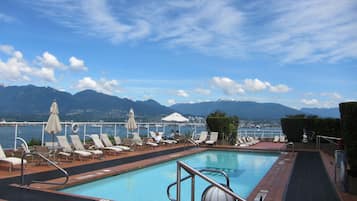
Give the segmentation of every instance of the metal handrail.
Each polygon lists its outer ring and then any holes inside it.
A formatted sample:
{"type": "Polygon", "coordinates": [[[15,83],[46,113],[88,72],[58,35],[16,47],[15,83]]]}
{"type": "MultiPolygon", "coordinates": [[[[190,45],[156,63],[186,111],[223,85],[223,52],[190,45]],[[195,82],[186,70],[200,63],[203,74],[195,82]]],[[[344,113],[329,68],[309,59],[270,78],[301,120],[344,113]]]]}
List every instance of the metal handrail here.
{"type": "MultiPolygon", "coordinates": [[[[202,170],[197,170],[202,173],[203,172],[210,172],[219,173],[223,175],[226,179],[226,186],[229,187],[230,185],[229,177],[228,176],[224,171],[211,169],[200,169],[202,170]]],[[[171,199],[170,192],[171,187],[175,186],[177,183],[178,182],[174,182],[170,184],[169,185],[167,188],[167,194],[168,198],[172,201],[176,200],[172,198],[171,199]]],[[[190,178],[192,178],[192,175],[189,175],[185,177],[180,180],[180,182],[184,181],[190,178]]]]}
{"type": "Polygon", "coordinates": [[[35,180],[31,181],[31,182],[29,185],[32,183],[37,183],[53,185],[64,185],[68,182],[69,178],[67,171],[60,167],[54,162],[47,158],[43,155],[40,153],[34,151],[34,152],[25,153],[22,155],[21,164],[21,184],[22,186],[25,185],[24,165],[24,158],[29,155],[36,155],[40,157],[46,161],[57,169],[64,174],[66,178],[65,181],[60,183],[56,182],[37,181],[35,180]]]}
{"type": "Polygon", "coordinates": [[[229,179],[226,173],[222,171],[216,170],[205,169],[201,170],[197,170],[180,161],[177,161],[177,177],[176,181],[167,188],[167,192],[168,198],[172,201],[181,201],[181,182],[190,178],[191,178],[191,201],[194,201],[194,189],[195,185],[194,184],[196,175],[200,177],[210,183],[214,186],[228,194],[238,201],[246,201],[238,195],[233,192],[228,188],[229,186],[229,179]],[[227,187],[223,186],[224,185],[220,184],[203,174],[201,173],[205,171],[213,172],[217,172],[223,174],[226,178],[227,183],[227,187]],[[175,185],[176,184],[177,185],[176,192],[176,199],[172,198],[171,197],[169,191],[171,187],[175,185]],[[189,175],[183,178],[181,178],[181,168],[182,168],[187,172],[191,175],[189,175]]]}
{"type": "Polygon", "coordinates": [[[338,144],[333,141],[331,140],[342,140],[342,138],[334,137],[327,136],[317,135],[316,138],[316,149],[320,149],[321,138],[322,138],[333,144],[337,145],[338,144]]]}

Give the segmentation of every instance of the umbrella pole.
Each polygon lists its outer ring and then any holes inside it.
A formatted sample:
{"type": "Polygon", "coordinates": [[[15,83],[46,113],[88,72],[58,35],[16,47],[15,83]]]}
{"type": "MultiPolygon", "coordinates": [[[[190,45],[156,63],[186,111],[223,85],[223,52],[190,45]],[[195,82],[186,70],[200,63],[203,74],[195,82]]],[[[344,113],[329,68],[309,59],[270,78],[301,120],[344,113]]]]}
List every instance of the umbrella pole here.
{"type": "Polygon", "coordinates": [[[55,162],[55,152],[54,139],[54,133],[52,133],[52,149],[53,159],[55,162]]]}

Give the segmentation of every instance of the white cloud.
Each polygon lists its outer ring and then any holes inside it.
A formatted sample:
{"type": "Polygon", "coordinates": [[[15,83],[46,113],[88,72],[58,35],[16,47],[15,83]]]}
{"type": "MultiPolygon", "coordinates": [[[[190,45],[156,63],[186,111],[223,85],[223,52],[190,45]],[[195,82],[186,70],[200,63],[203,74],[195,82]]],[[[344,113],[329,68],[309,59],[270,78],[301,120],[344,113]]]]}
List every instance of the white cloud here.
{"type": "Polygon", "coordinates": [[[48,68],[58,68],[63,69],[64,67],[64,65],[58,61],[58,59],[52,54],[46,51],[46,53],[45,51],[41,57],[39,55],[37,58],[38,60],[41,64],[42,65],[48,68]]]}
{"type": "Polygon", "coordinates": [[[267,82],[263,82],[256,78],[254,79],[245,79],[244,82],[244,88],[249,91],[259,91],[264,90],[269,86],[271,85],[267,82]]]}
{"type": "Polygon", "coordinates": [[[214,77],[213,76],[212,81],[214,85],[215,86],[223,90],[223,92],[227,95],[231,95],[240,94],[245,92],[242,86],[231,79],[227,77],[214,77]]]}
{"type": "Polygon", "coordinates": [[[177,89],[176,94],[177,96],[186,97],[190,96],[189,95],[185,90],[180,90],[182,89],[178,90],[177,89]]]}
{"type": "Polygon", "coordinates": [[[135,3],[128,1],[105,1],[91,0],[65,1],[61,0],[50,4],[45,0],[32,1],[34,8],[46,15],[55,22],[72,29],[76,32],[106,39],[114,43],[142,40],[161,43],[168,47],[175,48],[189,48],[204,54],[227,57],[245,56],[255,52],[276,56],[281,62],[314,62],[323,61],[335,62],[346,59],[357,59],[357,37],[355,33],[357,26],[357,2],[349,0],[321,0],[299,1],[292,3],[288,1],[261,1],[239,2],[231,0],[224,0],[216,1],[206,0],[186,1],[182,0],[160,1],[142,1],[135,3]]]}
{"type": "Polygon", "coordinates": [[[47,0],[33,2],[34,8],[47,15],[54,21],[72,29],[77,32],[103,38],[115,43],[144,39],[148,41],[158,41],[163,43],[170,47],[187,47],[206,54],[219,54],[223,56],[233,56],[242,55],[243,48],[241,44],[243,39],[240,29],[244,19],[244,14],[235,7],[233,0],[207,1],[183,1],[179,0],[169,1],[142,1],[139,3],[133,3],[129,1],[119,1],[114,4],[109,1],[104,1],[88,0],[71,2],[65,1],[58,1],[54,4],[48,4],[47,0]]]}
{"type": "Polygon", "coordinates": [[[9,45],[0,45],[0,51],[8,55],[12,55],[14,51],[15,51],[13,47],[9,45]]]}
{"type": "Polygon", "coordinates": [[[211,90],[207,89],[200,88],[196,88],[194,91],[199,94],[204,95],[210,95],[211,94],[211,90]]]}
{"type": "Polygon", "coordinates": [[[85,77],[78,81],[78,82],[75,87],[78,90],[92,89],[93,90],[107,94],[112,95],[112,94],[121,92],[118,81],[116,80],[108,80],[104,78],[101,78],[101,79],[97,81],[93,79],[90,77],[85,77]]]}
{"type": "Polygon", "coordinates": [[[291,91],[291,87],[290,89],[287,85],[281,84],[277,84],[279,85],[271,86],[273,85],[269,86],[269,91],[276,93],[286,93],[290,91],[291,91]]]}
{"type": "MultiPolygon", "coordinates": [[[[357,24],[357,13],[356,11],[357,5],[356,1],[344,0],[339,1],[329,0],[313,0],[309,1],[297,1],[292,4],[288,1],[272,1],[268,9],[265,3],[258,6],[262,12],[260,16],[270,16],[271,18],[266,22],[264,27],[266,32],[263,32],[261,38],[257,40],[257,49],[270,54],[280,57],[283,62],[308,62],[327,61],[334,62],[345,59],[357,58],[357,38],[356,34],[357,24]]],[[[255,8],[258,12],[260,10],[255,8]]]]}
{"type": "Polygon", "coordinates": [[[316,99],[302,99],[301,102],[306,105],[311,106],[319,106],[320,104],[320,102],[316,99]]]}
{"type": "Polygon", "coordinates": [[[245,79],[242,84],[239,83],[229,78],[225,77],[213,77],[212,79],[214,86],[215,86],[222,89],[225,94],[228,95],[242,94],[248,91],[254,92],[261,91],[269,89],[270,92],[277,93],[286,93],[290,91],[292,89],[288,87],[289,86],[283,84],[273,85],[266,81],[262,81],[256,78],[254,79],[245,79]]]}
{"type": "Polygon", "coordinates": [[[15,18],[12,17],[8,15],[1,13],[0,14],[0,22],[10,23],[11,22],[15,21],[15,18]]]}
{"type": "Polygon", "coordinates": [[[77,58],[73,56],[71,57],[70,57],[69,61],[70,65],[69,63],[70,68],[76,71],[87,71],[88,69],[85,65],[83,60],[77,58]]]}
{"type": "Polygon", "coordinates": [[[54,70],[45,67],[41,67],[37,68],[29,65],[23,57],[23,54],[19,51],[15,50],[12,46],[6,45],[0,45],[0,51],[5,52],[9,57],[6,62],[0,60],[0,79],[9,81],[13,82],[24,81],[28,82],[34,79],[38,80],[38,79],[49,82],[53,82],[56,81],[54,70]]]}
{"type": "Polygon", "coordinates": [[[320,96],[330,97],[328,98],[335,99],[342,99],[342,97],[339,93],[335,92],[325,92],[320,94],[322,95],[320,96]]]}
{"type": "Polygon", "coordinates": [[[167,105],[172,105],[176,104],[176,101],[173,99],[168,99],[167,103],[169,104],[167,105]]]}

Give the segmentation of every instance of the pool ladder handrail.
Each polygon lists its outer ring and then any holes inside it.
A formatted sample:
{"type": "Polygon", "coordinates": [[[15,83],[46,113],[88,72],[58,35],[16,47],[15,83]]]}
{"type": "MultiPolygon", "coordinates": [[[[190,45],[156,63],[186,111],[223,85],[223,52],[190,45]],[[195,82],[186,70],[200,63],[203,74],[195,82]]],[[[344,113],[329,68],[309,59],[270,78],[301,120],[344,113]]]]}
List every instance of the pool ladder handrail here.
{"type": "Polygon", "coordinates": [[[64,185],[68,182],[69,178],[69,176],[66,170],[65,170],[59,166],[54,162],[49,159],[40,153],[36,152],[37,151],[33,151],[31,152],[26,152],[22,155],[21,162],[21,185],[24,186],[25,184],[24,165],[24,158],[29,155],[36,155],[40,157],[46,161],[51,165],[64,174],[65,176],[66,177],[64,182],[52,182],[40,181],[32,180],[29,185],[33,183],[47,184],[52,185],[64,185]]]}
{"type": "Polygon", "coordinates": [[[194,190],[195,186],[195,176],[198,176],[210,183],[214,186],[228,194],[238,201],[244,201],[246,200],[242,198],[229,189],[229,178],[227,174],[223,171],[211,169],[207,169],[197,170],[189,166],[183,162],[181,161],[177,161],[177,175],[176,182],[173,183],[168,186],[167,191],[167,195],[170,201],[181,201],[181,182],[191,178],[191,201],[195,200],[194,190]],[[213,172],[222,174],[226,179],[226,186],[220,184],[203,174],[201,173],[203,172],[213,172]],[[174,186],[177,185],[176,192],[176,199],[172,198],[170,195],[170,188],[174,186]],[[184,169],[187,173],[188,171],[189,175],[183,178],[181,178],[181,169],[184,169]]]}

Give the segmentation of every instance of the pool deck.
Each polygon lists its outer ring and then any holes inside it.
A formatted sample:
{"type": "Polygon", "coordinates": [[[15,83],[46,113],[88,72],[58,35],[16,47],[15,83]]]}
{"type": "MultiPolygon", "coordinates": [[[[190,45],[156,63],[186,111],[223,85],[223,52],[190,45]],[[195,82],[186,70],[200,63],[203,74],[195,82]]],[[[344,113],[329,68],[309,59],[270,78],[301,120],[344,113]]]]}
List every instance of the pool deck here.
{"type": "MultiPolygon", "coordinates": [[[[55,189],[61,188],[91,181],[96,179],[115,175],[135,169],[141,168],[195,153],[204,151],[208,149],[222,149],[260,152],[273,151],[282,152],[279,158],[274,164],[271,169],[264,177],[250,195],[247,200],[254,200],[257,195],[262,192],[267,192],[264,201],[275,201],[284,200],[288,184],[290,180],[296,157],[299,152],[292,152],[290,148],[286,153],[286,148],[284,144],[280,143],[262,142],[247,148],[243,148],[232,146],[217,145],[215,146],[205,146],[198,148],[187,144],[169,145],[161,146],[154,148],[147,148],[130,152],[121,153],[117,155],[106,155],[103,160],[75,161],[70,163],[64,162],[60,163],[60,166],[67,170],[70,175],[69,183],[64,186],[57,186],[41,184],[32,184],[29,189],[34,190],[44,191],[53,196],[65,196],[67,194],[55,191],[55,189]]],[[[65,179],[58,176],[53,176],[55,171],[53,167],[46,165],[35,166],[29,163],[25,171],[26,175],[41,175],[48,180],[61,182],[65,179]]],[[[1,182],[6,180],[13,184],[18,182],[20,173],[19,169],[9,173],[5,167],[0,167],[0,185],[7,185],[11,183],[1,182]]],[[[333,167],[330,156],[321,152],[321,157],[331,181],[333,178],[333,167]]],[[[357,196],[355,196],[337,191],[339,196],[340,200],[347,201],[357,200],[357,196]]],[[[95,198],[80,196],[72,200],[99,200],[95,198]]],[[[3,196],[0,192],[0,199],[17,200],[23,199],[9,199],[9,196],[3,196]]],[[[18,192],[24,193],[23,190],[18,192]]]]}

